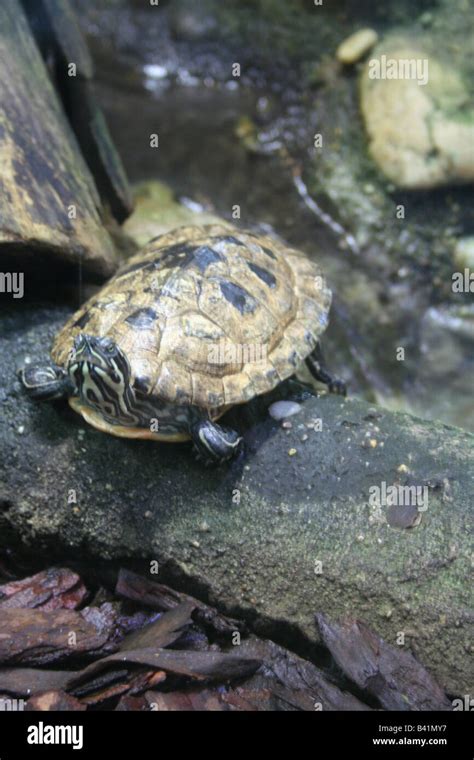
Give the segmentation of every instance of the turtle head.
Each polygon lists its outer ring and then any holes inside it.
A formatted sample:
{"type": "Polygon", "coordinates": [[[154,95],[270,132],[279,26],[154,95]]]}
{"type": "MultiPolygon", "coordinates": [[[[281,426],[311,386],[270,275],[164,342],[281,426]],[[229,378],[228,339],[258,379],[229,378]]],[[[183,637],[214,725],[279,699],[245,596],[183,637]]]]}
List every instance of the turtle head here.
{"type": "Polygon", "coordinates": [[[120,421],[125,411],[129,408],[133,392],[130,385],[131,372],[129,363],[124,353],[112,339],[106,337],[100,338],[84,334],[80,334],[75,340],[69,358],[67,368],[68,375],[75,387],[75,391],[84,403],[94,408],[104,416],[120,421]]]}

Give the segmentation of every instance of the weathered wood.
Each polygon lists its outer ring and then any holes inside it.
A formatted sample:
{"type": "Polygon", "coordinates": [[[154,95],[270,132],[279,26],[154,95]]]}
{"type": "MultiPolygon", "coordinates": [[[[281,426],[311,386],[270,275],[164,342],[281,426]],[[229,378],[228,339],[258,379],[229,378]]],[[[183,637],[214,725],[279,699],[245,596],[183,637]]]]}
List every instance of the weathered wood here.
{"type": "Polygon", "coordinates": [[[87,608],[80,612],[71,610],[3,609],[0,618],[0,663],[10,664],[43,665],[72,660],[85,655],[92,657],[116,650],[113,620],[108,609],[94,608],[87,608]]]}
{"type": "Polygon", "coordinates": [[[122,222],[131,212],[133,204],[123,165],[113,143],[105,120],[96,100],[93,90],[93,62],[79,26],[70,0],[22,0],[29,22],[45,60],[52,61],[56,85],[68,118],[77,138],[84,158],[87,163],[104,204],[108,206],[118,222],[122,222]],[[70,76],[69,68],[72,63],[75,67],[75,76],[70,76]]]}
{"type": "Polygon", "coordinates": [[[238,653],[206,652],[171,650],[156,648],[146,648],[142,649],[118,652],[91,664],[71,679],[66,690],[77,692],[75,687],[108,668],[118,667],[135,669],[137,665],[141,665],[148,669],[152,669],[198,681],[213,681],[224,682],[238,678],[244,678],[250,676],[260,667],[261,661],[253,657],[242,656],[238,653]]]}
{"type": "Polygon", "coordinates": [[[119,647],[121,651],[150,647],[166,647],[175,642],[182,635],[184,627],[192,623],[190,616],[194,606],[192,603],[186,602],[171,610],[165,613],[156,621],[145,626],[141,629],[130,634],[123,639],[119,647]]]}
{"type": "Polygon", "coordinates": [[[318,614],[317,621],[323,639],[341,669],[359,687],[378,699],[383,708],[390,710],[450,710],[451,705],[442,690],[433,678],[415,659],[409,651],[404,651],[402,646],[395,647],[391,646],[361,622],[347,619],[340,624],[331,623],[324,615],[318,614]]]}
{"type": "Polygon", "coordinates": [[[0,586],[0,610],[8,608],[36,608],[40,607],[44,610],[63,608],[64,609],[76,609],[84,600],[88,592],[79,576],[71,570],[63,568],[51,568],[34,575],[20,580],[8,582],[0,586]]]}
{"type": "Polygon", "coordinates": [[[118,595],[151,607],[158,610],[171,610],[185,602],[191,603],[194,608],[193,617],[198,623],[211,630],[218,636],[229,638],[237,631],[244,634],[246,627],[244,623],[223,615],[213,608],[183,593],[135,573],[122,567],[119,574],[115,591],[118,595]]]}
{"type": "Polygon", "coordinates": [[[37,695],[28,700],[26,707],[26,711],[83,711],[87,709],[86,705],[81,703],[78,699],[59,690],[56,691],[50,690],[37,695]]]}
{"type": "Polygon", "coordinates": [[[30,668],[13,667],[11,668],[0,668],[0,692],[10,694],[16,697],[27,697],[42,692],[52,690],[62,689],[67,682],[73,677],[75,671],[65,671],[30,668]]]}
{"type": "Polygon", "coordinates": [[[102,222],[100,199],[92,176],[84,161],[53,87],[27,21],[18,0],[10,0],[0,6],[0,256],[15,256],[16,268],[44,265],[47,255],[50,261],[69,263],[83,261],[84,270],[103,276],[111,275],[116,265],[114,245],[102,222]]]}

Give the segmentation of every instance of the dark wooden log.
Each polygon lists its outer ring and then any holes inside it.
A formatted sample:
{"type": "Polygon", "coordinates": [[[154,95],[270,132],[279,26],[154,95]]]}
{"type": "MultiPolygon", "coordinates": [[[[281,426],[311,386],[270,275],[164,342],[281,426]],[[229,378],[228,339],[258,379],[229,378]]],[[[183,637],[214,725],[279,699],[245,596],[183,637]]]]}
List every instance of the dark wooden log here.
{"type": "Polygon", "coordinates": [[[106,122],[94,96],[93,81],[94,69],[92,59],[79,26],[70,0],[22,0],[27,16],[45,60],[51,61],[57,88],[70,123],[76,135],[84,157],[92,174],[104,204],[108,205],[117,221],[122,222],[131,213],[133,203],[123,165],[112,141],[106,122]],[[69,68],[72,62],[76,66],[75,76],[70,76],[69,68]]]}
{"type": "Polygon", "coordinates": [[[322,637],[342,671],[359,687],[378,699],[382,707],[389,710],[450,710],[451,705],[441,688],[421,664],[416,661],[412,654],[401,647],[392,647],[360,621],[346,619],[339,624],[332,623],[323,615],[319,613],[317,620],[322,637]]]}
{"type": "Polygon", "coordinates": [[[14,271],[33,270],[40,273],[48,263],[61,264],[65,267],[81,261],[85,271],[102,277],[110,275],[116,267],[115,251],[111,238],[104,227],[100,199],[92,176],[84,160],[50,79],[21,6],[18,0],[0,4],[0,250],[3,268],[15,266],[14,271]]]}

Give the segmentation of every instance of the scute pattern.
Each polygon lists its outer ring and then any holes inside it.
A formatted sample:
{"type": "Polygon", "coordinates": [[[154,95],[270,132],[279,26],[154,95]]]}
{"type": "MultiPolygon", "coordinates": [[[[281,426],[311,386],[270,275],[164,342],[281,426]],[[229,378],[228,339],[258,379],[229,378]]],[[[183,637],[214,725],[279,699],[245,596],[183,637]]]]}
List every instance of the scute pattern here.
{"type": "Polygon", "coordinates": [[[298,364],[310,353],[327,324],[331,295],[318,265],[297,251],[287,248],[269,236],[242,231],[222,225],[180,227],[155,239],[125,264],[114,277],[73,316],[59,333],[53,345],[52,359],[60,365],[65,365],[75,338],[80,332],[112,338],[126,354],[131,365],[133,381],[145,378],[147,393],[167,401],[213,409],[243,402],[271,389],[294,372],[298,364]]]}

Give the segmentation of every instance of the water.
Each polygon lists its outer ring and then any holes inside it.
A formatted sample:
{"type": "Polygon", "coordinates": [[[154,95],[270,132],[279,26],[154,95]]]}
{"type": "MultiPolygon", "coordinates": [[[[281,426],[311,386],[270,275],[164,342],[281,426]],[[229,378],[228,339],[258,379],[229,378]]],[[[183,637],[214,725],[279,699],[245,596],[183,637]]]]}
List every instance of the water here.
{"type": "MultiPolygon", "coordinates": [[[[227,54],[218,44],[190,62],[189,51],[172,44],[161,29],[155,50],[136,48],[136,30],[125,31],[123,18],[120,34],[127,41],[118,52],[96,37],[91,38],[97,63],[98,94],[131,182],[157,178],[167,183],[184,202],[211,209],[230,220],[234,204],[240,205],[240,225],[273,232],[322,262],[335,295],[331,324],[324,342],[328,362],[349,382],[350,392],[398,409],[474,429],[474,409],[471,399],[474,376],[472,315],[454,302],[449,291],[450,259],[443,252],[445,230],[455,221],[454,233],[461,234],[472,221],[468,190],[460,188],[422,193],[392,193],[393,203],[403,202],[410,211],[410,222],[398,233],[388,226],[389,246],[380,231],[360,244],[347,221],[349,215],[322,192],[319,197],[309,177],[315,152],[308,149],[316,125],[324,118],[325,96],[298,89],[290,82],[255,71],[242,81],[223,76],[218,60],[227,54]],[[150,134],[159,134],[159,149],[150,148],[150,134]]],[[[364,201],[376,207],[381,186],[369,167],[367,189],[364,184],[364,201]]],[[[357,107],[355,94],[350,102],[343,107],[357,107]]],[[[344,164],[346,146],[342,146],[340,162],[344,164]]],[[[356,150],[365,151],[363,137],[356,150]]]]}

